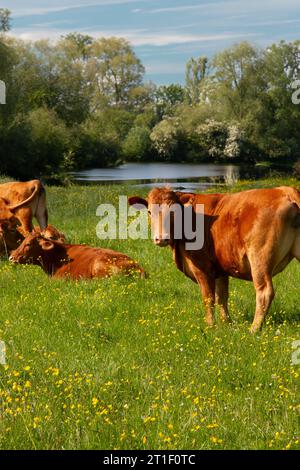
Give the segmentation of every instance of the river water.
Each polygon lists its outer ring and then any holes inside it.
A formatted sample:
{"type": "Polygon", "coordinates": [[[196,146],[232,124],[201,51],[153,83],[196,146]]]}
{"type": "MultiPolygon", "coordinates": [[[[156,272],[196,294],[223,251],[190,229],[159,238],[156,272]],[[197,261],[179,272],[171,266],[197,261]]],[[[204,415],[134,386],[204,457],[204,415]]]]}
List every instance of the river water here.
{"type": "Polygon", "coordinates": [[[73,172],[72,176],[75,181],[82,183],[97,183],[101,184],[114,183],[128,183],[133,185],[149,187],[168,185],[175,189],[184,189],[189,190],[206,187],[212,185],[236,182],[239,178],[252,177],[259,177],[259,173],[265,173],[261,170],[259,171],[252,168],[244,168],[234,165],[201,164],[160,163],[128,163],[117,167],[111,168],[96,168],[78,172],[73,172]]]}

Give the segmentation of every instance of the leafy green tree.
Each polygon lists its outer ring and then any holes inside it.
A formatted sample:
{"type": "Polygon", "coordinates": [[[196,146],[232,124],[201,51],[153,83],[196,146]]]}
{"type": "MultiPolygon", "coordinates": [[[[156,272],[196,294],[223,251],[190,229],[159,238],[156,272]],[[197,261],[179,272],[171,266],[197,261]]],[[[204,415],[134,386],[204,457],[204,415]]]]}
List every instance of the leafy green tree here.
{"type": "Polygon", "coordinates": [[[116,108],[108,108],[103,111],[94,114],[74,130],[74,153],[75,164],[78,168],[82,168],[95,166],[99,167],[108,166],[112,166],[122,161],[122,147],[128,133],[134,121],[134,116],[127,111],[116,108]]]}
{"type": "Polygon", "coordinates": [[[284,158],[292,160],[300,156],[300,144],[299,140],[300,130],[300,106],[293,103],[292,98],[293,90],[292,83],[300,78],[300,40],[298,40],[290,43],[282,41],[278,44],[274,44],[266,49],[264,53],[264,66],[265,74],[268,85],[267,92],[268,106],[270,119],[267,128],[260,134],[262,135],[261,144],[264,150],[265,154],[272,158],[284,158]]]}
{"type": "Polygon", "coordinates": [[[24,179],[29,179],[42,176],[50,178],[57,178],[59,173],[64,171],[65,158],[70,147],[69,134],[63,122],[59,120],[54,111],[43,108],[29,112],[27,116],[23,116],[17,115],[14,120],[9,126],[5,128],[1,136],[2,140],[0,154],[0,162],[2,171],[17,178],[24,179]]]}
{"type": "Polygon", "coordinates": [[[128,93],[128,101],[126,107],[126,109],[134,113],[140,113],[142,112],[153,104],[155,92],[155,84],[151,83],[142,84],[138,86],[135,86],[130,89],[128,93]]]}
{"type": "Polygon", "coordinates": [[[144,161],[150,159],[152,155],[152,149],[150,135],[151,132],[149,128],[145,126],[138,127],[132,127],[127,136],[124,142],[123,147],[123,154],[126,160],[137,160],[144,161]]]}
{"type": "Polygon", "coordinates": [[[262,53],[247,42],[243,42],[227,49],[215,56],[212,62],[215,71],[213,79],[215,80],[217,85],[213,91],[213,96],[210,97],[216,106],[221,106],[225,119],[232,119],[240,122],[245,118],[255,102],[260,100],[262,94],[266,91],[267,85],[262,73],[263,67],[263,60],[262,53]]]}
{"type": "Polygon", "coordinates": [[[114,128],[103,128],[96,117],[91,117],[74,130],[74,139],[73,143],[75,167],[79,169],[94,167],[98,167],[115,166],[116,164],[121,162],[120,153],[121,155],[121,143],[114,128]]]}
{"type": "Polygon", "coordinates": [[[208,74],[208,61],[207,57],[200,57],[198,58],[192,58],[187,62],[186,67],[186,84],[187,94],[190,104],[195,105],[201,100],[201,95],[203,86],[206,78],[208,74]]]}
{"type": "Polygon", "coordinates": [[[159,121],[157,115],[152,104],[146,106],[143,110],[143,112],[139,113],[136,117],[133,124],[134,127],[147,127],[151,130],[159,121]]]}
{"type": "Polygon", "coordinates": [[[11,14],[10,10],[2,8],[0,8],[0,31],[7,32],[10,30],[10,18],[11,14]]]}
{"type": "Polygon", "coordinates": [[[130,94],[134,88],[141,86],[144,72],[144,68],[141,62],[136,56],[128,41],[124,39],[112,37],[110,38],[101,38],[93,43],[91,47],[91,55],[92,57],[87,66],[88,75],[90,80],[94,86],[95,100],[96,106],[98,101],[98,95],[100,95],[100,105],[101,103],[101,96],[105,96],[109,104],[122,107],[130,105],[130,94]]]}
{"type": "Polygon", "coordinates": [[[62,37],[58,43],[58,49],[62,51],[67,58],[73,62],[81,62],[86,63],[91,56],[91,47],[93,43],[93,39],[91,36],[78,33],[70,33],[67,35],[62,37]]]}
{"type": "Polygon", "coordinates": [[[155,108],[159,119],[161,119],[165,116],[172,115],[178,105],[184,102],[186,94],[185,89],[181,85],[177,84],[171,84],[169,85],[164,85],[157,88],[154,95],[155,108]]]}

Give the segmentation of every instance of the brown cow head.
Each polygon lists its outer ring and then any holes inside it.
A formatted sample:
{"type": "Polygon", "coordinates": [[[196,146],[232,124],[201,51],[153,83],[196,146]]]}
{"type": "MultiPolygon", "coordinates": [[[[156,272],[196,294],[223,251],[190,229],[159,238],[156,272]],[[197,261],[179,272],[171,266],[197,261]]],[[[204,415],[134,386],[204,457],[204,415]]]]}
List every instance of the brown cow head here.
{"type": "Polygon", "coordinates": [[[20,246],[15,250],[11,254],[9,260],[14,263],[19,264],[33,264],[42,265],[45,260],[45,255],[49,254],[53,254],[55,250],[55,242],[47,239],[38,233],[32,232],[25,238],[20,246]]]}
{"type": "Polygon", "coordinates": [[[168,188],[154,188],[148,195],[147,199],[135,196],[128,198],[129,205],[135,206],[138,210],[142,207],[147,208],[151,221],[153,240],[156,245],[162,247],[169,245],[173,246],[174,238],[179,239],[182,232],[183,206],[188,203],[193,195],[189,193],[174,192],[168,188]]]}

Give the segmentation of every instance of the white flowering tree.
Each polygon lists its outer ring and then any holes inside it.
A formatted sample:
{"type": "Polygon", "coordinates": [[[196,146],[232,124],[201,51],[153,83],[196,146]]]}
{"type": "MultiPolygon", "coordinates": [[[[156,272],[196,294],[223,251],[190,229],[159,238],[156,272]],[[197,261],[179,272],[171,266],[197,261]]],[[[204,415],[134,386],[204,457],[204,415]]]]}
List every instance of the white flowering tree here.
{"type": "Polygon", "coordinates": [[[155,126],[150,136],[153,146],[160,156],[167,160],[171,159],[178,151],[180,146],[184,139],[184,134],[179,118],[168,118],[165,119],[155,126]]]}
{"type": "Polygon", "coordinates": [[[198,126],[196,130],[196,133],[198,137],[200,146],[207,152],[207,154],[213,158],[222,158],[226,144],[228,136],[228,131],[227,127],[224,123],[211,119],[207,119],[204,123],[198,126]]]}
{"type": "Polygon", "coordinates": [[[242,147],[244,138],[244,132],[237,124],[233,124],[228,127],[228,136],[225,145],[224,152],[224,156],[232,159],[239,158],[241,154],[242,147]]]}

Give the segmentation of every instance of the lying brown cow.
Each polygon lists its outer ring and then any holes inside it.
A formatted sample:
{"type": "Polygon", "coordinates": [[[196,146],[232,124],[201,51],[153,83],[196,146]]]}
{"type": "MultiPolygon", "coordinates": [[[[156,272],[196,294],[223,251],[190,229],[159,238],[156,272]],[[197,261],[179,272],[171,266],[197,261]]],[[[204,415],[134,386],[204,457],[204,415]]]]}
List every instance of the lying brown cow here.
{"type": "Polygon", "coordinates": [[[56,278],[84,279],[103,278],[122,273],[129,275],[136,272],[144,276],[144,270],[134,261],[124,254],[108,249],[94,248],[84,245],[70,245],[47,239],[40,234],[34,232],[26,237],[18,249],[12,252],[9,260],[15,263],[24,264],[30,263],[41,266],[47,274],[56,278]]]}
{"type": "MultiPolygon", "coordinates": [[[[18,248],[24,239],[24,236],[19,232],[18,225],[12,221],[0,219],[0,256],[3,255],[9,256],[10,252],[18,248]]],[[[40,227],[35,227],[34,230],[36,232],[51,240],[55,240],[64,243],[66,240],[65,235],[53,226],[54,225],[49,224],[43,232],[40,227]]]]}
{"type": "Polygon", "coordinates": [[[225,321],[229,320],[228,309],[228,290],[229,276],[246,280],[253,281],[256,292],[256,311],[251,331],[255,332],[260,328],[274,297],[272,277],[282,271],[294,257],[300,261],[300,192],[291,187],[280,187],[273,189],[263,189],[251,190],[233,194],[197,194],[174,192],[167,188],[151,190],[146,200],[139,197],[131,197],[128,202],[132,205],[142,205],[148,208],[152,223],[155,244],[159,246],[171,245],[176,266],[189,277],[200,285],[206,309],[206,323],[211,326],[214,322],[214,311],[215,301],[220,307],[221,318],[225,321]],[[174,203],[182,208],[190,206],[193,221],[199,211],[196,205],[204,204],[204,246],[197,250],[187,249],[185,236],[175,240],[174,227],[178,222],[176,213],[172,216],[171,207],[174,203]],[[157,205],[161,205],[161,213],[152,214],[157,205]],[[171,220],[169,227],[165,227],[167,218],[171,220]]]}
{"type": "Polygon", "coordinates": [[[46,201],[45,190],[42,184],[38,179],[26,182],[13,182],[0,184],[1,219],[11,220],[17,218],[22,226],[18,230],[25,236],[33,229],[32,218],[35,216],[41,229],[44,230],[48,223],[48,215],[46,205],[46,201]]]}

